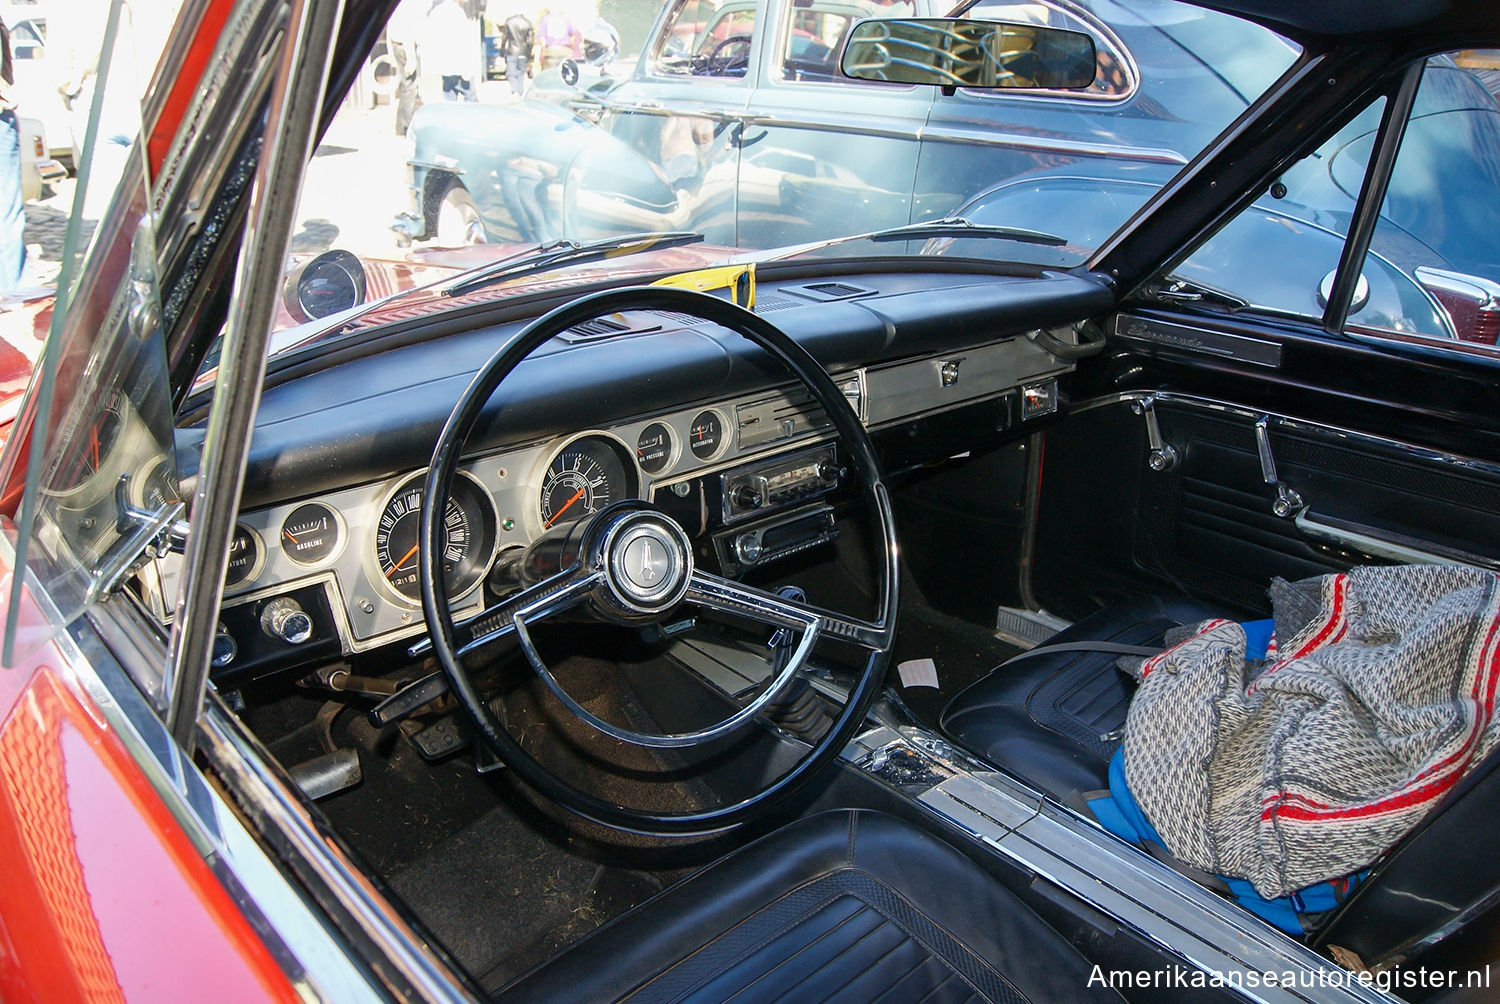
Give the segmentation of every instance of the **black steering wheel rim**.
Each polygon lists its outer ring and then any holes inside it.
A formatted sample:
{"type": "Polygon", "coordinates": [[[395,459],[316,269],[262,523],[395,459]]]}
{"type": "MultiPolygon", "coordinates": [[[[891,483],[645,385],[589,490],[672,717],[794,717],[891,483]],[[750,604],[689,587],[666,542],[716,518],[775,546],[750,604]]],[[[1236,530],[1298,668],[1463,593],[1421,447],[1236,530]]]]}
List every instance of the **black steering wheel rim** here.
{"type": "Polygon", "coordinates": [[[717,297],[672,287],[650,286],[598,292],[556,309],[535,320],[485,362],[461,396],[435,445],[423,494],[419,560],[422,607],[434,653],[454,693],[480,736],[512,771],[539,793],[579,816],[616,829],[659,834],[704,833],[736,826],[790,796],[833,761],[855,734],[883,684],[893,638],[898,595],[897,551],[893,512],[872,441],[836,385],[815,359],[782,331],[754,313],[717,297]],[[480,696],[457,654],[441,554],[442,515],[466,441],[489,399],[502,382],[535,349],[571,327],[604,314],[631,309],[677,311],[712,322],[750,341],[781,362],[812,394],[839,434],[862,496],[880,532],[880,586],[873,644],[859,679],[834,724],[801,760],[776,780],[737,802],[698,812],[656,813],[613,804],[564,782],[523,749],[480,696]]]}

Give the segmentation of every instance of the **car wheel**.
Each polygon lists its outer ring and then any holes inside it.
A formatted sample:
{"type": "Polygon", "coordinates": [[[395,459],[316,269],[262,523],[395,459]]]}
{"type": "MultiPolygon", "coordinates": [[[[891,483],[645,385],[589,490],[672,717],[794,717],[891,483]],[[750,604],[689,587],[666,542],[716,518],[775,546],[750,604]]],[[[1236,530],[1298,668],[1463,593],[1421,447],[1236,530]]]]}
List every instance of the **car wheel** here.
{"type": "Polygon", "coordinates": [[[437,243],[444,246],[458,246],[488,243],[478,208],[471,195],[456,181],[447,190],[438,208],[434,238],[437,243]]]}

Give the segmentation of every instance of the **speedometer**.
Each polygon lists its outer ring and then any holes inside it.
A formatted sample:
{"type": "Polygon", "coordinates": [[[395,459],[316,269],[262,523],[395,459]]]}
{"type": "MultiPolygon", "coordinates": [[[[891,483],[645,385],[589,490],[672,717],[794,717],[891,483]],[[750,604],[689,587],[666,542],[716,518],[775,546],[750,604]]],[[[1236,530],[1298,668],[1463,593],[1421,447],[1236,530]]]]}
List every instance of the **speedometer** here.
{"type": "Polygon", "coordinates": [[[619,450],[613,442],[603,436],[588,436],[573,441],[556,454],[545,471],[538,507],[543,529],[573,521],[594,513],[614,502],[634,495],[635,485],[619,450]]]}
{"type": "MultiPolygon", "coordinates": [[[[458,474],[443,514],[443,564],[448,596],[457,599],[474,588],[484,576],[493,553],[496,536],[496,517],[490,497],[470,476],[458,474]]],[[[400,596],[412,602],[420,602],[419,565],[421,511],[426,474],[419,474],[406,481],[392,494],[381,512],[374,537],[374,554],[379,580],[400,596]]]]}

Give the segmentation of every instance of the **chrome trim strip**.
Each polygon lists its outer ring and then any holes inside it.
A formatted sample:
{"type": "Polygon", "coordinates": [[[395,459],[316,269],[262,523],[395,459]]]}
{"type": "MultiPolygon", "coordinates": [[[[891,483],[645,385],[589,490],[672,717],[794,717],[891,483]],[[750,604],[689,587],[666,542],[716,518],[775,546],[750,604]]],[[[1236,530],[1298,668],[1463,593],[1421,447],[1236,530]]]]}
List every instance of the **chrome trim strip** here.
{"type": "Polygon", "coordinates": [[[294,868],[300,865],[331,895],[357,928],[425,1001],[475,1001],[452,977],[447,967],[407,925],[367,876],[344,855],[335,837],[324,832],[302,804],[302,797],[256,741],[213,693],[205,705],[200,721],[200,748],[236,795],[247,802],[247,810],[260,820],[265,831],[274,833],[288,843],[282,855],[294,868]]]}
{"type": "Polygon", "coordinates": [[[1355,976],[1095,824],[1044,797],[1010,776],[993,772],[958,753],[940,758],[933,752],[948,747],[942,739],[918,727],[878,727],[856,738],[844,751],[843,759],[863,769],[875,753],[897,743],[952,774],[917,797],[918,801],[1013,862],[1111,917],[1191,968],[1232,978],[1238,972],[1248,999],[1264,1002],[1380,1002],[1393,1000],[1378,989],[1361,985],[1355,976]],[[1250,986],[1250,978],[1266,973],[1293,975],[1294,987],[1250,986]]]}
{"type": "Polygon", "coordinates": [[[1130,391],[1093,398],[1071,406],[1070,413],[1081,413],[1103,407],[1134,402],[1151,396],[1159,403],[1172,403],[1247,419],[1252,423],[1262,415],[1268,415],[1279,426],[1290,431],[1299,431],[1315,434],[1330,434],[1352,443],[1394,450],[1413,460],[1452,467],[1467,473],[1500,479],[1500,464],[1479,460],[1336,426],[1283,414],[1176,392],[1130,391]]]}
{"type": "Polygon", "coordinates": [[[1029,135],[973,128],[949,127],[924,128],[922,135],[923,143],[935,141],[945,143],[984,146],[998,146],[1054,153],[1072,154],[1077,156],[1168,164],[1178,167],[1188,164],[1187,158],[1173,150],[1145,147],[1131,147],[1114,144],[1050,139],[1029,135]]]}
{"type": "Polygon", "coordinates": [[[1367,527],[1367,533],[1318,521],[1309,509],[1304,509],[1293,518],[1296,527],[1308,536],[1343,548],[1404,563],[1454,565],[1494,569],[1500,569],[1500,560],[1456,550],[1448,553],[1427,548],[1414,541],[1410,544],[1380,536],[1380,528],[1367,527]]]}
{"type": "Polygon", "coordinates": [[[189,753],[196,739],[196,723],[209,673],[218,612],[223,598],[223,569],[234,532],[245,475],[245,463],[266,366],[266,351],[273,313],[279,301],[281,268],[296,212],[299,180],[313,149],[322,96],[343,11],[343,0],[303,0],[292,5],[273,82],[263,152],[249,196],[244,239],[234,279],[234,293],[223,339],[214,402],[208,418],[192,512],[192,520],[162,688],[169,703],[168,728],[189,753]]]}

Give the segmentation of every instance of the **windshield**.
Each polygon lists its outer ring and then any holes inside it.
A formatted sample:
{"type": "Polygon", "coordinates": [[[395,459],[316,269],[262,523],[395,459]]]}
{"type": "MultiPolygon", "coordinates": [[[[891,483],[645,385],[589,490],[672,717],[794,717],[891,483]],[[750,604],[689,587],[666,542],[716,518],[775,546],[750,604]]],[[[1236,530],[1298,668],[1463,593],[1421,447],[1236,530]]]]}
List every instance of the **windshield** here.
{"type": "MultiPolygon", "coordinates": [[[[736,258],[775,258],[788,246],[826,258],[943,256],[1052,267],[1075,267],[1294,63],[1298,49],[1261,26],[1168,0],[993,0],[973,6],[965,16],[1084,32],[1094,42],[1095,81],[1081,89],[939,88],[852,80],[838,72],[840,51],[862,18],[943,14],[947,7],[866,0],[669,0],[664,5],[610,4],[551,13],[535,47],[510,43],[502,21],[478,15],[459,0],[402,0],[306,172],[273,352],[469,300],[514,296],[544,285],[687,270],[736,258]],[[587,262],[565,254],[539,269],[524,268],[529,253],[630,235],[670,232],[702,234],[692,246],[650,247],[587,262]],[[980,225],[969,233],[915,233],[907,240],[854,241],[809,250],[818,242],[950,217],[980,225]],[[503,259],[497,280],[468,282],[459,277],[503,259]],[[1049,239],[1010,239],[1006,230],[1033,232],[1049,239]],[[400,309],[367,307],[400,296],[400,309]]],[[[520,11],[535,24],[543,11],[520,11]]]]}

